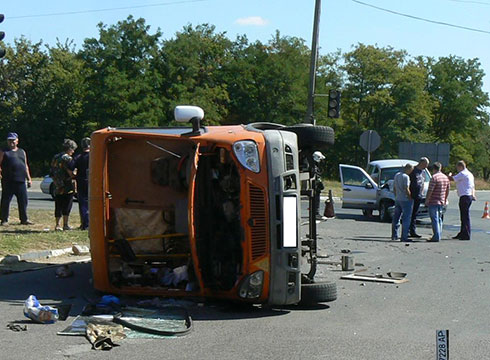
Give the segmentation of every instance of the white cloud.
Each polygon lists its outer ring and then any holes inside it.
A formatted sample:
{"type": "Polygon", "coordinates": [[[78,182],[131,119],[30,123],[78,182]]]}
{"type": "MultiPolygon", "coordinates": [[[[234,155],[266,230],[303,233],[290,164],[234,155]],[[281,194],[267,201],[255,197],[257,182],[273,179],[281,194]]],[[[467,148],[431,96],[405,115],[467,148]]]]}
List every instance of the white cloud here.
{"type": "Polygon", "coordinates": [[[268,24],[268,21],[259,16],[250,16],[252,17],[240,18],[235,21],[236,24],[246,26],[264,26],[268,24]]]}

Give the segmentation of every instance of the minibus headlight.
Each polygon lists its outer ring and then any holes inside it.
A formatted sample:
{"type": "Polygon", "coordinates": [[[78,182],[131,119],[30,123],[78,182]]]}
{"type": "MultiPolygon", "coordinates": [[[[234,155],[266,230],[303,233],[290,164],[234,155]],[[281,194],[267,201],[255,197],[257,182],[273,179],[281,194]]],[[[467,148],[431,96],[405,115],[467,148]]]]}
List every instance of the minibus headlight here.
{"type": "Polygon", "coordinates": [[[257,145],[254,141],[248,140],[244,140],[242,141],[238,141],[233,144],[233,150],[235,154],[241,165],[250,170],[256,173],[260,173],[260,165],[257,145]]]}
{"type": "Polygon", "coordinates": [[[252,299],[260,297],[262,292],[264,276],[264,272],[261,270],[256,272],[255,272],[245,278],[239,289],[239,296],[242,298],[252,299]]]}

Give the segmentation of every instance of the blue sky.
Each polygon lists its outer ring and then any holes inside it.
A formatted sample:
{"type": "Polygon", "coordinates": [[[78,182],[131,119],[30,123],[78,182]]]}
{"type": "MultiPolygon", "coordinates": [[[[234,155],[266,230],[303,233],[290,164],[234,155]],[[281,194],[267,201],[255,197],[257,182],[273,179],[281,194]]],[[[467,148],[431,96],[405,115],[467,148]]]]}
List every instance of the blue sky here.
{"type": "MultiPolygon", "coordinates": [[[[6,18],[0,27],[6,34],[5,41],[9,43],[22,35],[34,42],[41,41],[54,46],[58,37],[61,41],[72,38],[79,47],[85,38],[98,37],[97,25],[100,21],[111,26],[131,14],[136,18],[143,17],[153,30],[160,28],[166,38],[170,38],[185,25],[208,23],[216,26],[217,31],[227,33],[232,40],[239,34],[246,34],[249,40],[268,41],[278,29],[282,35],[301,37],[310,47],[315,0],[241,0],[86,0],[82,2],[54,0],[22,0],[18,1],[1,1],[0,13],[4,13],[6,18]],[[75,12],[86,11],[86,13],[32,17],[24,16],[75,12]],[[92,10],[132,7],[127,9],[91,12],[92,10]]],[[[361,0],[366,3],[409,15],[489,32],[483,33],[425,22],[385,12],[348,0],[323,0],[319,42],[322,55],[336,50],[348,51],[353,44],[361,43],[405,49],[412,56],[421,55],[437,57],[455,55],[465,58],[479,58],[486,75],[484,90],[490,93],[490,0],[361,0]]]]}

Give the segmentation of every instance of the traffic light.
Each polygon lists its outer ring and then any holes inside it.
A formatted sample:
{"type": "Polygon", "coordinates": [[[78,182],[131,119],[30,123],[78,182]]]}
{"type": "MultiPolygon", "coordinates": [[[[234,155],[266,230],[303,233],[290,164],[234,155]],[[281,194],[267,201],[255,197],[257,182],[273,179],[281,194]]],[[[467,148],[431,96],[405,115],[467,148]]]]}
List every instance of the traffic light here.
{"type": "MultiPolygon", "coordinates": [[[[6,50],[2,47],[0,47],[0,58],[3,58],[5,56],[6,52],[6,50]]],[[[0,32],[0,41],[2,41],[3,40],[5,36],[5,32],[1,31],[0,32]]],[[[2,23],[3,22],[5,17],[4,14],[0,14],[0,23],[2,23]]]]}
{"type": "Polygon", "coordinates": [[[337,90],[330,90],[329,92],[328,107],[328,117],[331,118],[339,118],[340,114],[340,104],[341,92],[337,90]]]}

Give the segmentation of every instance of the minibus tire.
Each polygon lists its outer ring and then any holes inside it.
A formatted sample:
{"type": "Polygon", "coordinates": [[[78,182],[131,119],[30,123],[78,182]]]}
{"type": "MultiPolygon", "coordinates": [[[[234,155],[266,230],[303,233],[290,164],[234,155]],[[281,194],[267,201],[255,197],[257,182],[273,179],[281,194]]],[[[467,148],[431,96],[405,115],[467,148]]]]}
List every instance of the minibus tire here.
{"type": "Polygon", "coordinates": [[[319,126],[308,124],[298,124],[293,126],[289,126],[279,130],[294,132],[298,138],[298,145],[300,149],[303,149],[328,146],[334,144],[334,131],[331,127],[325,126],[319,126]]]}
{"type": "Polygon", "coordinates": [[[308,284],[301,284],[301,297],[300,304],[315,304],[325,302],[329,302],[333,301],[337,299],[337,286],[335,282],[326,281],[324,282],[319,282],[308,284]]]}

